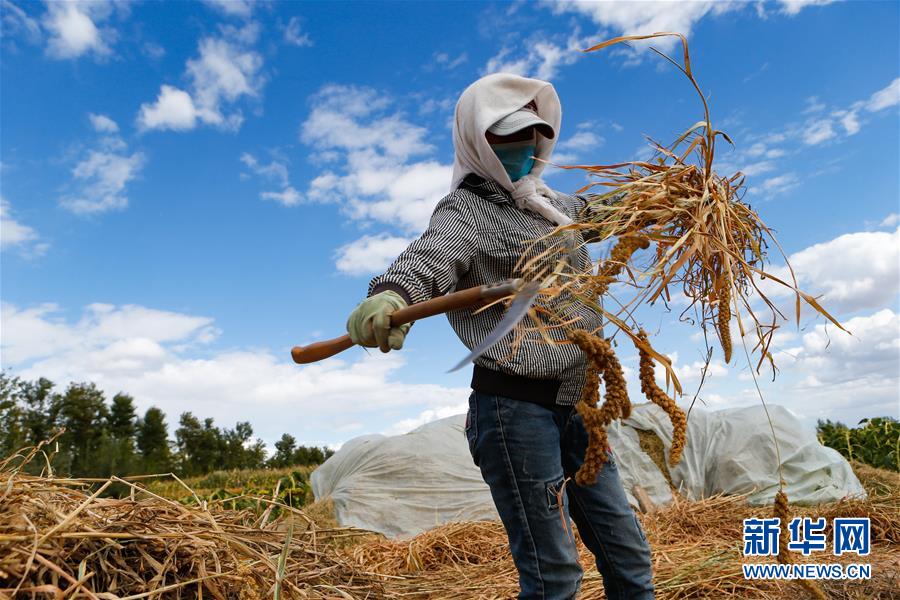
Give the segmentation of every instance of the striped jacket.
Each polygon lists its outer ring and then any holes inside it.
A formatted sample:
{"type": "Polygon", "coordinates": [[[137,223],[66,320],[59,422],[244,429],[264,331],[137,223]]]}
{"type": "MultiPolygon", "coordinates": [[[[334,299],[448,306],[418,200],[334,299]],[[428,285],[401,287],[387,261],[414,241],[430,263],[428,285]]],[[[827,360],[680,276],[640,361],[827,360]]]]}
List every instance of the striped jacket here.
{"type": "MultiPolygon", "coordinates": [[[[540,216],[517,208],[509,193],[495,182],[470,174],[458,188],[443,198],[436,206],[427,229],[401,253],[385,273],[374,278],[369,285],[369,295],[392,289],[406,299],[409,304],[424,301],[449,292],[520,276],[516,269],[517,262],[531,242],[553,231],[556,225],[540,216]]],[[[515,352],[511,348],[515,330],[474,361],[476,365],[506,374],[560,382],[554,403],[566,405],[575,404],[579,398],[586,368],[586,357],[575,344],[550,345],[533,329],[528,331],[515,352]]],[[[473,309],[462,309],[446,313],[451,325],[463,343],[471,350],[502,320],[505,308],[497,304],[476,314],[473,309]]],[[[564,295],[541,303],[577,320],[574,326],[590,331],[601,327],[601,316],[593,309],[564,295]]],[[[576,220],[585,208],[586,198],[557,193],[556,207],[576,220]]],[[[585,271],[592,267],[587,249],[578,233],[577,270],[585,271]]],[[[560,328],[546,330],[554,340],[565,340],[565,332],[560,328]]],[[[529,250],[528,256],[536,256],[548,246],[540,243],[529,250]]]]}

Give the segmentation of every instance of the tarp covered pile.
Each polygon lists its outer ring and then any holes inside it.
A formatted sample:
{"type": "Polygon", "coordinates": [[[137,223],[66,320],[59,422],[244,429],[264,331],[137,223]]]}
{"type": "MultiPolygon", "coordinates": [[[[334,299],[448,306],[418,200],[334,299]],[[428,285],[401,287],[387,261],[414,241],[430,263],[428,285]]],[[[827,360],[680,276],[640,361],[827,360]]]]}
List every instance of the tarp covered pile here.
{"type": "MultiPolygon", "coordinates": [[[[470,456],[464,434],[465,414],[438,420],[400,436],[366,435],[350,440],[312,474],[311,481],[316,500],[332,498],[338,524],[376,531],[390,537],[410,537],[444,523],[498,518],[488,489],[470,456]]],[[[687,444],[680,464],[668,471],[673,485],[686,499],[697,500],[717,494],[747,494],[750,504],[770,503],[777,489],[779,477],[771,430],[762,406],[708,412],[694,409],[688,421],[687,444]]],[[[788,498],[792,503],[819,504],[850,496],[865,497],[865,492],[842,455],[820,444],[813,433],[781,406],[768,406],[780,448],[788,498]]],[[[651,431],[661,439],[668,455],[672,431],[668,416],[655,404],[636,405],[629,420],[609,426],[609,439],[627,495],[634,506],[639,506],[633,490],[639,485],[656,505],[664,505],[672,501],[672,492],[665,476],[640,446],[637,430],[651,431]]]]}

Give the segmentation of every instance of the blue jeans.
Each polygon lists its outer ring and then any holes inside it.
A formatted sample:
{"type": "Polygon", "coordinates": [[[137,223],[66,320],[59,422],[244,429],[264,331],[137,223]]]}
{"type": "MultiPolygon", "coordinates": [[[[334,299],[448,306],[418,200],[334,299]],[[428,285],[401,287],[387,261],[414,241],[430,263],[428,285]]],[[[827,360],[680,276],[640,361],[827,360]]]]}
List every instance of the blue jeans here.
{"type": "Polygon", "coordinates": [[[650,549],[636,516],[628,503],[611,453],[595,484],[585,487],[575,484],[574,475],[582,463],[589,438],[582,420],[572,406],[545,407],[534,403],[472,391],[466,423],[466,435],[474,462],[481,469],[509,538],[512,556],[519,573],[520,599],[574,599],[583,577],[574,540],[569,529],[569,515],[574,521],[585,544],[595,557],[608,600],[645,600],[654,598],[650,549]],[[563,504],[566,516],[564,528],[558,505],[559,490],[567,476],[573,478],[566,484],[563,504]]]}

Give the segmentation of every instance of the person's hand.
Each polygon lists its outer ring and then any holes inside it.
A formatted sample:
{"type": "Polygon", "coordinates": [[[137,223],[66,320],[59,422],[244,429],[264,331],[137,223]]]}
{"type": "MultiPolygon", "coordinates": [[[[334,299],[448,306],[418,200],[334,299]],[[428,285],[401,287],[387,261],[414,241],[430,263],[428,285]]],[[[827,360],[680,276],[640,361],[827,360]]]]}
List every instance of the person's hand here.
{"type": "Polygon", "coordinates": [[[406,303],[400,295],[393,291],[388,290],[374,295],[366,299],[358,305],[350,315],[347,322],[347,329],[352,341],[356,344],[368,347],[378,347],[383,352],[401,349],[406,335],[411,325],[407,323],[397,327],[390,327],[390,316],[394,311],[407,307],[406,303]]]}

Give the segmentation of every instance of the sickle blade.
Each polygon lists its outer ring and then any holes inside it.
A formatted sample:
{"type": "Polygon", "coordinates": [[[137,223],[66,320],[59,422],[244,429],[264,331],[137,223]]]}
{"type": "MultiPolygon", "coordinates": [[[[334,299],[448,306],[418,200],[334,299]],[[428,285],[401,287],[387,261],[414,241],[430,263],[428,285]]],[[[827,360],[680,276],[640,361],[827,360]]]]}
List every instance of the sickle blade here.
{"type": "Polygon", "coordinates": [[[497,343],[507,334],[514,329],[516,325],[527,313],[541,289],[540,282],[526,282],[515,297],[504,317],[490,333],[468,355],[447,372],[454,372],[475,359],[497,343]]]}

